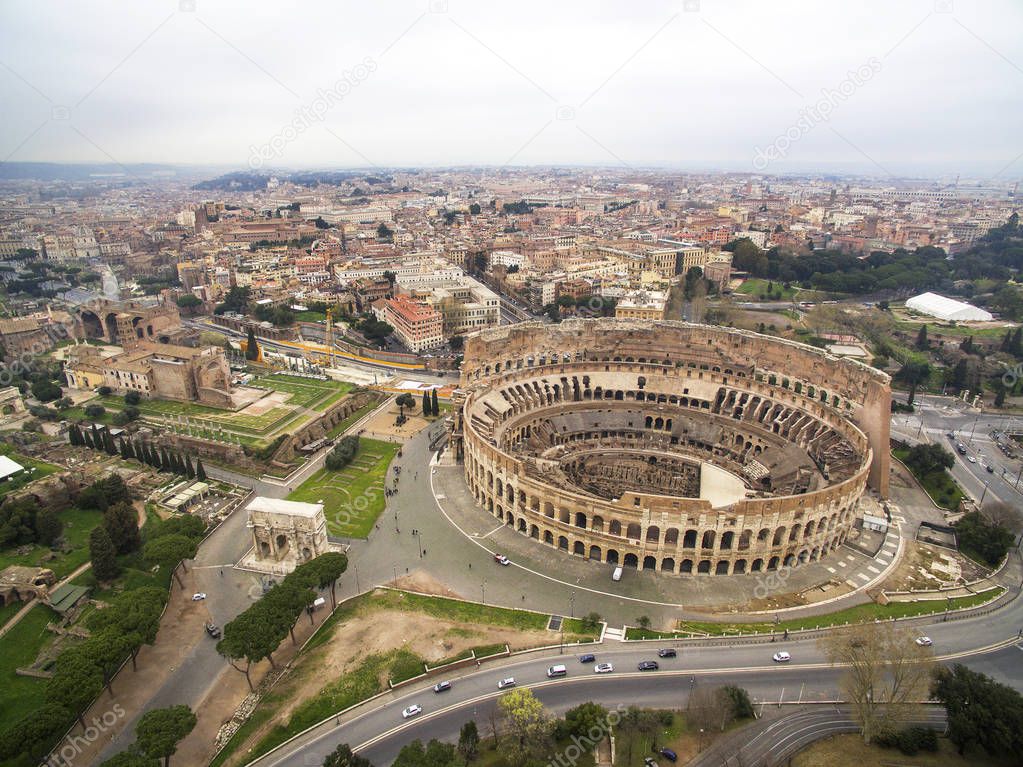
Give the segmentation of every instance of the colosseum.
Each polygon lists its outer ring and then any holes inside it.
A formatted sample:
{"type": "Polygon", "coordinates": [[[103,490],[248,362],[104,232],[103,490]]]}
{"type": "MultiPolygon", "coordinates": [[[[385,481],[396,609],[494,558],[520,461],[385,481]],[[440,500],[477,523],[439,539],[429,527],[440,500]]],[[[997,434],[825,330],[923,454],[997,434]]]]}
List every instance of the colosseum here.
{"type": "Polygon", "coordinates": [[[576,320],[550,325],[533,322],[485,330],[467,339],[451,439],[452,456],[462,462],[467,485],[480,507],[537,544],[603,563],[676,574],[743,574],[817,561],[843,543],[857,515],[857,502],[868,486],[881,498],[886,498],[889,468],[890,381],[887,375],[857,362],[838,359],[814,347],[745,331],[668,321],[576,320]]]}

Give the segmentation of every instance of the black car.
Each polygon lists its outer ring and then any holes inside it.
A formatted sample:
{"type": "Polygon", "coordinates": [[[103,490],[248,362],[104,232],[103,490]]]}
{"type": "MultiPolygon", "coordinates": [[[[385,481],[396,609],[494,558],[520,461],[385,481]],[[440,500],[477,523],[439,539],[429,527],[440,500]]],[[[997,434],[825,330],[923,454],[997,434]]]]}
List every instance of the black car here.
{"type": "Polygon", "coordinates": [[[662,748],[659,753],[662,756],[672,762],[676,762],[678,757],[676,752],[671,749],[667,748],[662,748]]]}
{"type": "Polygon", "coordinates": [[[994,472],[994,467],[990,464],[986,466],[986,471],[993,474],[994,472]]]}
{"type": "Polygon", "coordinates": [[[677,653],[675,649],[671,648],[664,648],[659,650],[658,651],[658,656],[662,658],[672,658],[677,657],[677,653]]]}
{"type": "Polygon", "coordinates": [[[595,662],[595,654],[584,654],[579,657],[580,663],[591,663],[595,662]]]}
{"type": "Polygon", "coordinates": [[[435,693],[440,693],[451,689],[451,683],[447,681],[443,681],[436,684],[433,689],[435,693]]]}
{"type": "Polygon", "coordinates": [[[659,664],[655,661],[643,661],[638,664],[638,670],[643,671],[651,671],[659,669],[659,664]]]}

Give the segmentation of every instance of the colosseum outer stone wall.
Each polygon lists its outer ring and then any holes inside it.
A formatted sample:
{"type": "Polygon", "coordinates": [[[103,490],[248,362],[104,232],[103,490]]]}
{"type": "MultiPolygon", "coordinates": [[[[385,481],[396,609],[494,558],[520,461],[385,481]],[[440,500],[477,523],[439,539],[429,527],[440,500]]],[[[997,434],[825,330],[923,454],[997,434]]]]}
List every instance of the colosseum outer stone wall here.
{"type": "Polygon", "coordinates": [[[816,348],[750,332],[669,321],[571,320],[553,326],[533,322],[482,331],[466,340],[459,395],[451,432],[451,450],[463,463],[466,482],[478,504],[513,529],[546,545],[596,561],[672,573],[748,574],[818,560],[843,543],[855,518],[856,502],[868,484],[882,497],[887,496],[890,381],[886,374],[853,361],[837,359],[816,348]]]}

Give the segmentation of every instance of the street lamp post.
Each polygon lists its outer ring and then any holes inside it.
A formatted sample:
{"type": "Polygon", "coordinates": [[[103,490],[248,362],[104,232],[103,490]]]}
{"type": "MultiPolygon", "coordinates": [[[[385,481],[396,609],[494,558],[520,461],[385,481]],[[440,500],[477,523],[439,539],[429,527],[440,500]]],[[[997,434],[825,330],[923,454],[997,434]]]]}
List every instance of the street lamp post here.
{"type": "Polygon", "coordinates": [[[481,588],[482,604],[486,605],[485,604],[485,593],[486,579],[484,579],[481,584],[481,588]]]}
{"type": "Polygon", "coordinates": [[[576,592],[572,591],[569,598],[570,606],[570,617],[574,619],[574,607],[575,593],[576,592]]]}

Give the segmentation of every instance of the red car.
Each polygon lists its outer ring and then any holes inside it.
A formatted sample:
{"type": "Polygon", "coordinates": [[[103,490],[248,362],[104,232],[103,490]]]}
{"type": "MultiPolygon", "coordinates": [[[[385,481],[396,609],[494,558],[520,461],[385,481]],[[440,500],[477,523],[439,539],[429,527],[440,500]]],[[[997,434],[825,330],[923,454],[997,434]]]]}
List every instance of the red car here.
{"type": "Polygon", "coordinates": [[[500,564],[505,566],[510,565],[510,560],[505,556],[501,554],[494,554],[494,560],[500,564]]]}

